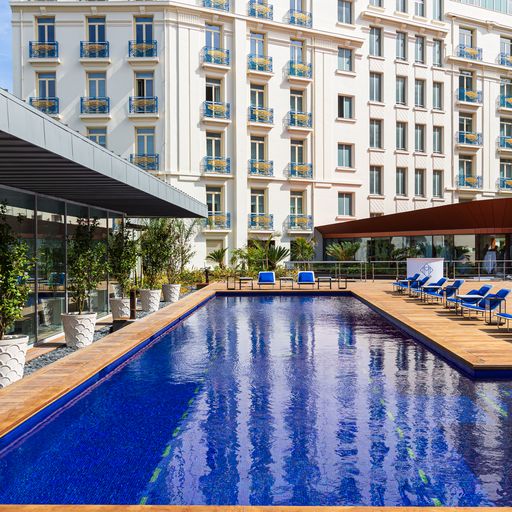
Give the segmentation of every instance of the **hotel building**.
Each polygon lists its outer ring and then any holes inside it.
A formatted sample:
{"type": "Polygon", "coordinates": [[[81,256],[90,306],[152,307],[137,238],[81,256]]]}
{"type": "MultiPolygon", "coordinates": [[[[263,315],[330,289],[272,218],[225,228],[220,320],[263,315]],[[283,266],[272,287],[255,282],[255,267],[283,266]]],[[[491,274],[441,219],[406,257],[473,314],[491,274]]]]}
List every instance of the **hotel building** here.
{"type": "Polygon", "coordinates": [[[197,236],[196,266],[203,266],[208,253],[220,247],[237,248],[276,233],[276,243],[289,247],[298,236],[312,236],[314,226],[458,202],[505,196],[512,192],[512,16],[512,2],[493,0],[369,0],[305,0],[59,1],[13,0],[14,93],[18,96],[150,172],[208,204],[209,216],[197,236]]]}

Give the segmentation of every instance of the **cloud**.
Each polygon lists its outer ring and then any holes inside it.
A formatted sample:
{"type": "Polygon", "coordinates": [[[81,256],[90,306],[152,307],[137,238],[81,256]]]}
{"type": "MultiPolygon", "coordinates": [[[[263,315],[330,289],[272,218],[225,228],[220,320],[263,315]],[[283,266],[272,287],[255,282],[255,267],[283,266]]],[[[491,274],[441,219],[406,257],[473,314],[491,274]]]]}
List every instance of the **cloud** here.
{"type": "Polygon", "coordinates": [[[0,46],[0,87],[12,90],[12,52],[11,45],[12,41],[11,28],[11,11],[7,0],[0,0],[0,40],[2,43],[0,46]]]}

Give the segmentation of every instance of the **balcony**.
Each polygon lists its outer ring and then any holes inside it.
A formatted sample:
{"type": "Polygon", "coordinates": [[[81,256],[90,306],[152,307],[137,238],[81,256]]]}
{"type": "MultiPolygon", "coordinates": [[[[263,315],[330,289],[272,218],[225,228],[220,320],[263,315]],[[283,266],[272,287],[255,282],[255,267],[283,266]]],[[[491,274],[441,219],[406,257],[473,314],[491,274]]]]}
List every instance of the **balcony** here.
{"type": "Polygon", "coordinates": [[[142,115],[146,117],[152,117],[156,114],[158,114],[158,97],[151,97],[129,97],[129,114],[137,116],[142,115]]]}
{"type": "Polygon", "coordinates": [[[251,54],[248,57],[248,68],[249,72],[265,73],[269,74],[273,72],[273,61],[272,57],[251,54]]]}
{"type": "Polygon", "coordinates": [[[457,57],[466,59],[482,61],[482,49],[469,46],[461,45],[457,45],[457,57]]]}
{"type": "Polygon", "coordinates": [[[312,113],[301,112],[291,111],[287,114],[286,125],[289,131],[311,132],[312,128],[312,113]]]}
{"type": "Polygon", "coordinates": [[[256,231],[273,231],[274,227],[274,222],[273,215],[269,214],[249,214],[249,220],[248,224],[249,230],[256,231]]]}
{"type": "Polygon", "coordinates": [[[213,213],[209,212],[208,214],[208,218],[204,220],[204,229],[210,231],[214,231],[231,230],[231,214],[223,212],[217,212],[213,213]]]}
{"type": "Polygon", "coordinates": [[[503,66],[505,66],[512,67],[512,55],[507,53],[501,53],[499,54],[498,59],[498,63],[503,66]]]}
{"type": "Polygon", "coordinates": [[[272,177],[274,174],[274,165],[273,161],[259,160],[249,160],[249,175],[255,177],[272,177]]]}
{"type": "Polygon", "coordinates": [[[482,103],[482,91],[478,91],[462,88],[457,89],[457,97],[458,101],[469,104],[473,104],[477,106],[482,103]]]}
{"type": "Polygon", "coordinates": [[[129,41],[128,50],[128,57],[132,59],[149,59],[158,57],[157,50],[157,40],[147,41],[135,41],[131,40],[133,41],[129,41]]]}
{"type": "Polygon", "coordinates": [[[229,123],[231,114],[230,103],[212,102],[206,101],[203,103],[202,116],[204,122],[225,123],[229,123]]]}
{"type": "Polygon", "coordinates": [[[30,105],[36,108],[42,112],[48,115],[53,116],[57,116],[59,113],[59,98],[51,97],[30,97],[29,100],[30,105]]]}
{"type": "Polygon", "coordinates": [[[290,24],[304,27],[311,28],[312,24],[312,15],[310,12],[306,12],[298,10],[289,10],[288,13],[288,19],[290,24]]]}
{"type": "Polygon", "coordinates": [[[203,7],[209,8],[226,11],[229,12],[230,10],[230,4],[229,0],[203,0],[203,7]]]}
{"type": "Polygon", "coordinates": [[[503,190],[512,191],[512,177],[499,177],[497,181],[497,187],[499,190],[503,190]]]}
{"type": "Polygon", "coordinates": [[[477,176],[470,176],[462,174],[456,175],[456,181],[458,188],[475,189],[482,189],[482,176],[475,177],[477,176]]]}
{"type": "Polygon", "coordinates": [[[459,145],[470,146],[476,146],[478,147],[482,145],[482,133],[463,131],[457,133],[457,142],[459,145]]]}
{"type": "Polygon", "coordinates": [[[109,42],[94,42],[80,41],[80,59],[109,59],[109,42]]]}
{"type": "Polygon", "coordinates": [[[289,179],[304,179],[309,180],[313,178],[313,169],[311,163],[299,163],[293,162],[289,164],[289,179]]]}
{"type": "Polygon", "coordinates": [[[229,50],[225,50],[222,48],[213,48],[206,46],[201,50],[201,59],[203,66],[210,67],[222,68],[226,70],[229,66],[230,62],[230,55],[229,50]]]}
{"type": "Polygon", "coordinates": [[[261,1],[255,0],[251,0],[249,3],[249,7],[248,16],[255,17],[269,20],[273,20],[273,6],[266,3],[262,3],[261,1]]]}
{"type": "Polygon", "coordinates": [[[498,104],[500,109],[512,109],[512,96],[500,95],[499,98],[499,104],[498,104]]]}
{"type": "Polygon", "coordinates": [[[498,148],[503,151],[512,151],[512,136],[499,136],[498,141],[498,148]]]}
{"type": "Polygon", "coordinates": [[[52,59],[54,60],[59,58],[59,47],[58,42],[45,42],[29,41],[29,59],[52,59]]]}
{"type": "Polygon", "coordinates": [[[299,214],[290,214],[286,222],[287,232],[311,232],[313,229],[313,219],[311,215],[299,214]]]}
{"type": "Polygon", "coordinates": [[[159,154],[130,154],[130,162],[138,166],[144,170],[149,171],[159,171],[159,154]]]}
{"type": "Polygon", "coordinates": [[[204,158],[203,166],[204,164],[204,172],[210,174],[227,175],[231,175],[231,165],[230,158],[220,157],[210,157],[208,156],[204,158]]]}
{"type": "Polygon", "coordinates": [[[109,115],[110,111],[110,97],[81,97],[80,106],[80,112],[82,116],[86,115],[100,116],[104,116],[109,115]]]}
{"type": "Polygon", "coordinates": [[[274,121],[274,110],[271,108],[262,107],[254,106],[249,106],[249,122],[252,123],[264,124],[269,125],[273,125],[274,121]]]}
{"type": "Polygon", "coordinates": [[[308,81],[312,79],[312,65],[307,63],[293,61],[289,61],[288,66],[288,76],[289,80],[302,80],[300,81],[308,80],[308,81]]]}

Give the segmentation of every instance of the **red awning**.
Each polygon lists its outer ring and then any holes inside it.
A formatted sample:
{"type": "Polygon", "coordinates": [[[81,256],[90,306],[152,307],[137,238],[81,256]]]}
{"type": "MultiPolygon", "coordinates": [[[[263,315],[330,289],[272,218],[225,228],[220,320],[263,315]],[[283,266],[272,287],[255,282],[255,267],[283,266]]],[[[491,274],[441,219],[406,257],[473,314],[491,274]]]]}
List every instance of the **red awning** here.
{"type": "Polygon", "coordinates": [[[403,236],[437,235],[454,234],[487,234],[512,233],[512,198],[481,200],[422,209],[370,218],[321,226],[316,228],[324,238],[357,238],[403,236]]]}

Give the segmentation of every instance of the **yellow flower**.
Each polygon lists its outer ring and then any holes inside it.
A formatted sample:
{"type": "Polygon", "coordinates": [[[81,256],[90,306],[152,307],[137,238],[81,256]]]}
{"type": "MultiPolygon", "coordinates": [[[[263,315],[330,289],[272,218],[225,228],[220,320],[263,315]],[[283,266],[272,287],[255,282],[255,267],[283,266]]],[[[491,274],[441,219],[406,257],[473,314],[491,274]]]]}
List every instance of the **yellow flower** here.
{"type": "Polygon", "coordinates": [[[472,99],[476,99],[478,97],[478,93],[474,91],[466,91],[465,94],[468,98],[472,99]]]}

